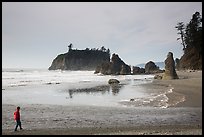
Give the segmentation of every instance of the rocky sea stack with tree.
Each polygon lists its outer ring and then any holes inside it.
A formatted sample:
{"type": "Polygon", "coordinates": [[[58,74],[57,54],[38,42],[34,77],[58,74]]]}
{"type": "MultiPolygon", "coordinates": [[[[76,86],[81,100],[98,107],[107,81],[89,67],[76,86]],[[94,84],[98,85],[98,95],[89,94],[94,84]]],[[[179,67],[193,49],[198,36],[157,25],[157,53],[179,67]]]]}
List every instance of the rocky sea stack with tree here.
{"type": "Polygon", "coordinates": [[[189,23],[188,22],[186,26],[183,22],[179,22],[175,28],[177,28],[178,32],[178,34],[181,36],[176,40],[181,40],[181,45],[182,43],[184,53],[182,57],[180,59],[176,59],[176,68],[179,70],[191,69],[196,70],[202,70],[202,20],[201,16],[199,12],[195,12],[192,16],[192,18],[189,23]]]}
{"type": "Polygon", "coordinates": [[[101,49],[91,49],[87,48],[84,50],[82,50],[72,49],[72,44],[68,45],[69,49],[67,53],[61,54],[56,57],[53,61],[51,67],[50,65],[49,70],[58,70],[56,69],[65,70],[95,70],[96,67],[101,64],[105,62],[109,62],[110,60],[110,50],[105,48],[102,45],[101,49]]]}
{"type": "Polygon", "coordinates": [[[112,57],[110,61],[110,50],[102,46],[101,49],[95,49],[97,48],[91,49],[87,48],[84,50],[82,50],[72,49],[72,45],[71,43],[68,47],[69,49],[67,53],[61,54],[56,57],[53,61],[51,67],[50,65],[49,70],[59,70],[57,69],[64,70],[95,70],[95,73],[101,73],[107,75],[112,75],[110,74],[117,75],[126,75],[131,74],[131,70],[130,66],[126,64],[121,60],[117,54],[112,54],[112,57]]]}

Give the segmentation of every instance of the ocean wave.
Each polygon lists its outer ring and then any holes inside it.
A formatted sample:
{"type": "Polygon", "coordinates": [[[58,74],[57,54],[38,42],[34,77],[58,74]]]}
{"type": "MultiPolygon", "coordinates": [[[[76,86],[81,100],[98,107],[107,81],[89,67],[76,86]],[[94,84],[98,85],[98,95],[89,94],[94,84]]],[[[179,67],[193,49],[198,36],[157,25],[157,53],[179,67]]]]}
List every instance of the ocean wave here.
{"type": "Polygon", "coordinates": [[[45,83],[63,83],[61,82],[68,83],[78,83],[83,82],[81,83],[90,82],[103,82],[107,81],[111,78],[115,78],[119,80],[120,81],[122,81],[130,79],[131,82],[131,79],[141,79],[140,83],[144,83],[150,79],[152,78],[152,76],[146,75],[141,76],[137,75],[138,76],[132,75],[125,75],[121,76],[121,75],[116,76],[108,75],[102,75],[104,76],[94,74],[94,71],[61,71],[57,70],[53,71],[43,70],[45,71],[39,70],[31,70],[23,71],[14,70],[10,71],[7,71],[2,73],[2,86],[16,86],[24,84],[29,85],[41,85],[45,83]]]}
{"type": "Polygon", "coordinates": [[[2,70],[2,72],[24,72],[24,70],[2,70]]]}

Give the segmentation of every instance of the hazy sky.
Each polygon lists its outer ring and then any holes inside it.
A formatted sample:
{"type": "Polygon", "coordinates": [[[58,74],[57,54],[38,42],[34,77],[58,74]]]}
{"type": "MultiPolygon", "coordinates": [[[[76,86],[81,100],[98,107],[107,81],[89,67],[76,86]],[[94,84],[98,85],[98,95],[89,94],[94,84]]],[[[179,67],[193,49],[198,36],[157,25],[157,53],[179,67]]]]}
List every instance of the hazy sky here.
{"type": "Polygon", "coordinates": [[[154,61],[164,61],[169,51],[173,52],[175,58],[179,58],[183,55],[182,46],[179,41],[176,40],[178,36],[177,31],[175,27],[177,23],[183,21],[185,24],[189,22],[196,10],[202,14],[202,2],[165,2],[161,3],[157,2],[116,2],[101,2],[103,3],[95,2],[84,2],[86,3],[78,2],[77,3],[71,2],[59,3],[55,2],[51,3],[45,2],[36,3],[38,2],[19,2],[15,3],[11,2],[2,2],[2,68],[20,68],[48,68],[51,64],[53,59],[59,54],[67,52],[67,46],[72,43],[74,49],[97,48],[103,46],[110,49],[111,53],[119,54],[119,56],[127,65],[135,65],[141,63],[145,63],[151,60],[154,61]]]}

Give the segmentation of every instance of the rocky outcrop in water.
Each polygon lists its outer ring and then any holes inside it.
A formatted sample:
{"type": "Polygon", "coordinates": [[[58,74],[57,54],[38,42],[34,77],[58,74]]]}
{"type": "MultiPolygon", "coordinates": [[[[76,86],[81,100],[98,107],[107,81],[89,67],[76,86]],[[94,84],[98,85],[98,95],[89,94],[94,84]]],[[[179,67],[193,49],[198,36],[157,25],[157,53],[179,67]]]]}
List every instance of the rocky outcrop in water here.
{"type": "Polygon", "coordinates": [[[95,70],[97,66],[105,62],[110,62],[110,53],[109,48],[107,51],[104,47],[102,50],[91,50],[87,48],[88,49],[82,50],[74,50],[70,48],[68,52],[67,53],[58,55],[53,61],[51,67],[50,65],[49,70],[55,70],[59,69],[64,70],[95,70]]]}
{"type": "Polygon", "coordinates": [[[108,83],[111,84],[119,84],[121,82],[116,79],[109,79],[108,83]]]}
{"type": "Polygon", "coordinates": [[[95,71],[95,73],[101,73],[105,75],[126,75],[131,74],[131,70],[130,66],[129,66],[122,61],[117,54],[112,54],[111,62],[105,62],[98,66],[97,67],[95,71]]]}
{"type": "Polygon", "coordinates": [[[160,70],[158,66],[157,67],[153,61],[150,61],[146,63],[145,68],[145,73],[148,74],[161,73],[164,71],[160,70]]]}
{"type": "Polygon", "coordinates": [[[49,70],[59,70],[57,69],[63,70],[67,70],[67,68],[65,62],[66,55],[67,53],[63,54],[61,54],[56,57],[53,61],[51,67],[50,65],[49,70]]]}
{"type": "Polygon", "coordinates": [[[171,52],[169,52],[165,61],[165,71],[163,77],[162,75],[162,79],[167,80],[174,79],[178,79],[178,76],[175,69],[175,63],[173,57],[173,53],[171,52]]]}
{"type": "Polygon", "coordinates": [[[141,68],[137,66],[133,66],[133,75],[140,74],[149,74],[162,73],[165,71],[163,70],[162,70],[158,67],[160,66],[158,66],[152,61],[150,61],[145,64],[145,68],[142,68],[141,66],[141,68]]]}
{"type": "Polygon", "coordinates": [[[145,72],[145,69],[144,68],[136,67],[138,66],[133,66],[133,75],[142,74],[146,73],[145,72]]]}

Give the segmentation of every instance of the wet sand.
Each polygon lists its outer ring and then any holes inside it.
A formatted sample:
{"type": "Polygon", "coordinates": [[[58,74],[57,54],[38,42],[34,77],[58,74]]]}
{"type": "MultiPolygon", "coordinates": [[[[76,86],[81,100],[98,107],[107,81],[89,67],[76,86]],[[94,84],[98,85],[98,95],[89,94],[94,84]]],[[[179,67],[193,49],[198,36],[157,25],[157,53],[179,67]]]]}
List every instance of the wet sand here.
{"type": "Polygon", "coordinates": [[[168,98],[168,102],[169,106],[167,107],[202,107],[202,71],[188,72],[190,71],[177,71],[177,73],[179,77],[179,79],[171,80],[154,80],[151,84],[147,84],[143,86],[149,89],[160,89],[163,87],[169,87],[167,86],[173,87],[173,92],[171,93],[166,94],[166,95],[168,98]]]}
{"type": "Polygon", "coordinates": [[[13,112],[16,106],[4,104],[2,106],[2,135],[9,135],[23,134],[34,135],[66,135],[89,134],[126,135],[164,135],[202,135],[202,72],[177,72],[180,79],[176,80],[155,80],[150,84],[144,84],[144,88],[150,89],[153,88],[159,88],[159,86],[166,86],[170,84],[174,88],[172,93],[166,94],[169,98],[169,104],[171,104],[168,108],[150,107],[108,107],[86,106],[72,106],[50,105],[25,105],[21,107],[21,113],[23,130],[14,132],[15,123],[13,119],[13,112]],[[185,97],[183,101],[178,102],[181,98],[185,97]]]}

